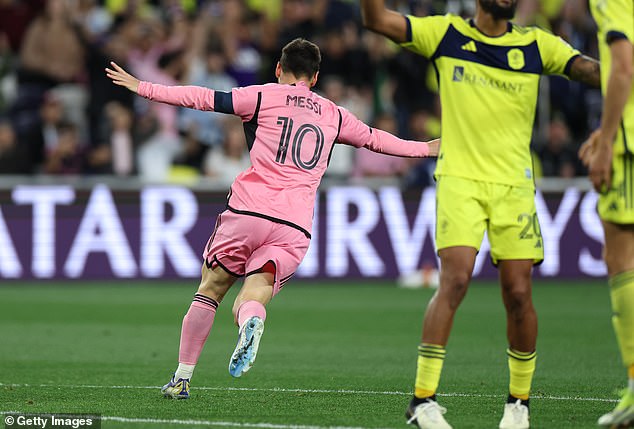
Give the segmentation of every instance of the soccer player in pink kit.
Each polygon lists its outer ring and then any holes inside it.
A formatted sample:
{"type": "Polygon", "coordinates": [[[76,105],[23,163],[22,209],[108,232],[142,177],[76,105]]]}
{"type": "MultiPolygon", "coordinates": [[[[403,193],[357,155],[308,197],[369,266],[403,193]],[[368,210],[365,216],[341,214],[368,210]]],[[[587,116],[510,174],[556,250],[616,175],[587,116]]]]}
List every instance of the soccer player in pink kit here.
{"type": "Polygon", "coordinates": [[[382,153],[406,157],[437,156],[439,141],[435,140],[428,143],[402,140],[384,131],[370,128],[346,110],[310,90],[316,83],[321,58],[319,48],[307,40],[295,39],[284,47],[275,71],[278,83],[237,88],[228,93],[192,86],[166,86],[140,81],[114,63],[106,72],[115,84],[123,86],[148,99],[173,105],[237,115],[242,118],[252,166],[238,176],[230,188],[226,210],[218,216],[214,230],[205,248],[201,282],[182,324],[178,367],[171,380],[161,390],[166,397],[188,399],[190,382],[193,371],[212,326],[218,305],[237,278],[246,277],[233,306],[234,318],[239,327],[239,339],[229,363],[229,373],[237,378],[250,369],[255,359],[266,316],[265,306],[291,278],[307,251],[311,234],[313,211],[317,188],[327,167],[334,144],[341,143],[382,153]]]}

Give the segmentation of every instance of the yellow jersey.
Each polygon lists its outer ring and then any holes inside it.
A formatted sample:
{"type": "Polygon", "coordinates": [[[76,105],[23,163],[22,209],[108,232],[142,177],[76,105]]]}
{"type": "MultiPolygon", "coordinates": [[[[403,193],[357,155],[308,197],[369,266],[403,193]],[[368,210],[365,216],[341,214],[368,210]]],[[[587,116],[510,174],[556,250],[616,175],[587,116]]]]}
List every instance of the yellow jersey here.
{"type": "Polygon", "coordinates": [[[530,145],[536,108],[540,74],[567,75],[573,60],[581,54],[561,39],[538,28],[517,26],[509,23],[506,33],[498,37],[489,37],[478,30],[472,20],[449,14],[442,16],[418,17],[408,16],[408,41],[401,45],[430,59],[437,72],[442,109],[441,149],[435,175],[455,176],[476,180],[522,187],[534,187],[534,176],[530,149],[530,145]]]}

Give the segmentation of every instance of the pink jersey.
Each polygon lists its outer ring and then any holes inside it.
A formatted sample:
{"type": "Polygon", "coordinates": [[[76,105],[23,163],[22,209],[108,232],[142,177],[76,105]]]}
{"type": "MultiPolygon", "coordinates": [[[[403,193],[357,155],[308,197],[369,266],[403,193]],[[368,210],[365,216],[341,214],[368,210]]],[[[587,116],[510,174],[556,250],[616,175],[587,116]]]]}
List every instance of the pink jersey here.
{"type": "Polygon", "coordinates": [[[137,94],[149,99],[174,105],[203,110],[234,114],[242,118],[252,166],[238,176],[232,185],[228,199],[228,209],[236,213],[260,217],[297,228],[309,238],[312,226],[313,210],[317,189],[328,165],[333,146],[336,142],[359,147],[364,147],[376,152],[407,157],[423,157],[429,154],[429,147],[424,143],[402,140],[384,131],[372,128],[366,125],[345,109],[311,91],[305,83],[299,81],[296,85],[272,84],[235,88],[230,92],[222,92],[196,86],[165,86],[141,81],[137,94]]]}

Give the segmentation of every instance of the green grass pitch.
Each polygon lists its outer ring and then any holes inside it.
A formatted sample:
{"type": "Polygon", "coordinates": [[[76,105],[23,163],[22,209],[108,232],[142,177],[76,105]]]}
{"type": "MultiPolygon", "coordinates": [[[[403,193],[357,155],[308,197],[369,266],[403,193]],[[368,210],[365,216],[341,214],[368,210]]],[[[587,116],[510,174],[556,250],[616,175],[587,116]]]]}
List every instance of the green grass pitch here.
{"type": "MultiPolygon", "coordinates": [[[[412,388],[423,312],[432,290],[398,290],[389,283],[356,284],[346,283],[307,284],[295,281],[269,304],[266,328],[255,366],[241,379],[234,379],[227,373],[228,360],[235,345],[237,331],[230,313],[236,290],[230,292],[219,309],[214,326],[194,376],[190,401],[175,401],[162,398],[157,387],[165,383],[175,369],[181,320],[195,291],[196,282],[144,284],[134,283],[4,284],[0,285],[0,411],[98,413],[106,417],[102,428],[260,427],[265,428],[405,428],[404,411],[412,388]]],[[[626,380],[610,321],[609,294],[603,282],[585,283],[536,282],[534,295],[540,323],[537,370],[533,384],[531,419],[533,429],[594,428],[597,417],[615,406],[616,391],[626,380]]],[[[504,313],[498,286],[474,282],[457,316],[450,340],[438,400],[448,408],[447,419],[456,428],[496,428],[499,421],[508,386],[504,313]]]]}

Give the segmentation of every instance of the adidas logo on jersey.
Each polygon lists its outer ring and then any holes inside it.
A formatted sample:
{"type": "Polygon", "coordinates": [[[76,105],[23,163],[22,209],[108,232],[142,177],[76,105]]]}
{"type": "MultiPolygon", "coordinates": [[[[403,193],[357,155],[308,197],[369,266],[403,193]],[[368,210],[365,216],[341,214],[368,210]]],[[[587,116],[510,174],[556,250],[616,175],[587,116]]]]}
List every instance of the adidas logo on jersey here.
{"type": "Polygon", "coordinates": [[[472,52],[477,52],[477,48],[475,42],[472,40],[467,43],[461,46],[461,49],[464,50],[472,52]]]}

